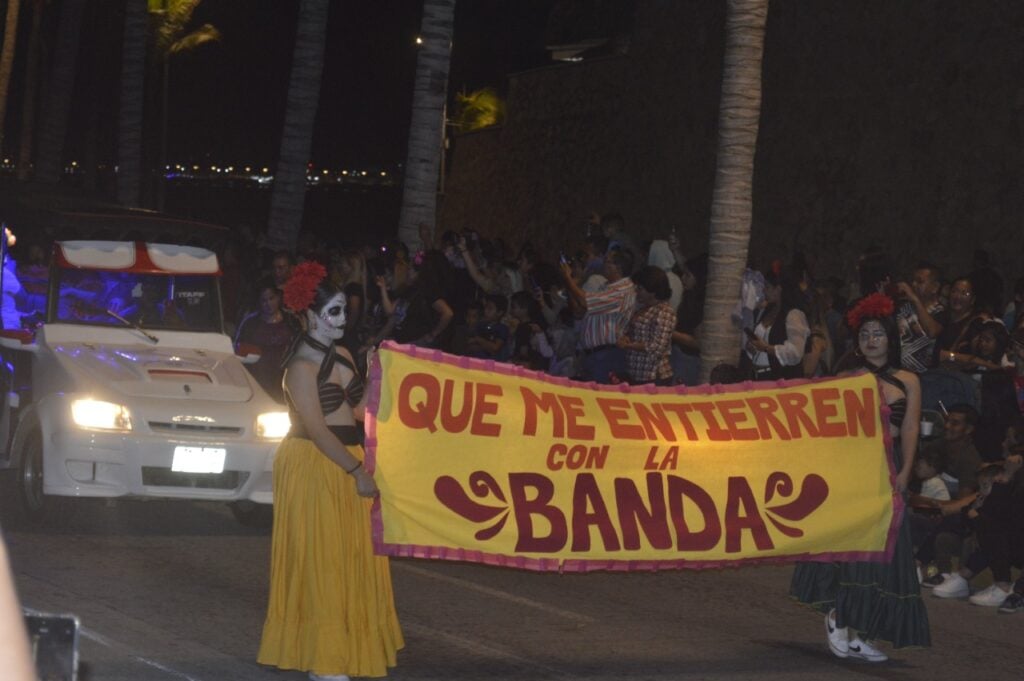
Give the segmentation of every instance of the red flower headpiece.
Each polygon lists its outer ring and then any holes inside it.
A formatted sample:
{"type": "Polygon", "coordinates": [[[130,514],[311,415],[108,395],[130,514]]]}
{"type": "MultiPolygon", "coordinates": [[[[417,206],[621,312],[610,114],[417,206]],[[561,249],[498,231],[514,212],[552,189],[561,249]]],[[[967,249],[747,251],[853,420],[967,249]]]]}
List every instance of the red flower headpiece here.
{"type": "Polygon", "coordinates": [[[323,265],[315,261],[307,261],[294,266],[291,275],[284,285],[283,290],[283,298],[285,306],[294,312],[301,312],[307,309],[313,302],[318,284],[323,280],[327,273],[323,265]]]}
{"type": "Polygon", "coordinates": [[[878,318],[887,317],[893,314],[895,307],[892,299],[883,293],[879,292],[862,298],[846,315],[846,319],[851,328],[857,329],[864,318],[878,318]]]}

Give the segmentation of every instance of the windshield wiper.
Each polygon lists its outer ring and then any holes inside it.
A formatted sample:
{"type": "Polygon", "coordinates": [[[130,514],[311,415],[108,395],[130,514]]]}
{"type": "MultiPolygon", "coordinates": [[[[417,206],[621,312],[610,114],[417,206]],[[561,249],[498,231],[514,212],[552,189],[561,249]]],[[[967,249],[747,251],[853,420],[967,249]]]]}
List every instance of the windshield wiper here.
{"type": "Polygon", "coordinates": [[[126,325],[131,327],[138,331],[154,343],[159,343],[159,338],[145,330],[140,324],[130,321],[109,309],[105,310],[105,311],[105,313],[126,325]]]}

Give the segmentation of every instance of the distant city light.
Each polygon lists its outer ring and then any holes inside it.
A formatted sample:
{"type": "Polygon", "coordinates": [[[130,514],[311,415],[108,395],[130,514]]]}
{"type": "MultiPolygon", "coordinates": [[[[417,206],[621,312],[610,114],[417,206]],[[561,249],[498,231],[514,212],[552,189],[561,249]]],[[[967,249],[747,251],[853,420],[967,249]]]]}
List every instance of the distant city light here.
{"type": "Polygon", "coordinates": [[[424,42],[421,36],[417,36],[415,39],[415,43],[418,45],[423,45],[424,42]]]}
{"type": "Polygon", "coordinates": [[[263,167],[262,170],[263,173],[265,174],[269,172],[269,168],[267,167],[263,167]]]}

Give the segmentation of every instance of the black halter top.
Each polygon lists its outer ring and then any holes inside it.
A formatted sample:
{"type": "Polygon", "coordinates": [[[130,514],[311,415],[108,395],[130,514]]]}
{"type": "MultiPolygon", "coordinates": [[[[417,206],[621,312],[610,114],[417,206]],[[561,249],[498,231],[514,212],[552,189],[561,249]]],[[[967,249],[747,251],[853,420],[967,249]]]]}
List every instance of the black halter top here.
{"type": "MultiPolygon", "coordinates": [[[[351,407],[355,407],[362,399],[365,389],[364,381],[360,373],[348,359],[337,353],[335,349],[319,342],[307,335],[302,335],[285,358],[285,363],[291,358],[299,342],[304,342],[325,355],[318,372],[317,381],[319,399],[322,415],[329,415],[346,403],[351,407]],[[339,363],[353,372],[353,377],[346,387],[328,381],[333,371],[335,363],[339,363]]],[[[285,395],[292,426],[288,436],[303,438],[309,438],[300,416],[286,391],[285,395]]],[[[353,436],[347,430],[349,429],[362,430],[353,426],[329,426],[330,430],[346,429],[346,437],[340,438],[347,444],[354,444],[345,441],[353,436]]],[[[334,432],[340,437],[340,432],[334,432]]]]}
{"type": "Polygon", "coordinates": [[[898,428],[902,425],[907,411],[906,386],[902,381],[892,374],[891,368],[887,367],[878,368],[870,367],[868,368],[881,380],[895,387],[901,391],[904,396],[894,401],[888,405],[890,412],[889,420],[891,425],[898,428]]]}

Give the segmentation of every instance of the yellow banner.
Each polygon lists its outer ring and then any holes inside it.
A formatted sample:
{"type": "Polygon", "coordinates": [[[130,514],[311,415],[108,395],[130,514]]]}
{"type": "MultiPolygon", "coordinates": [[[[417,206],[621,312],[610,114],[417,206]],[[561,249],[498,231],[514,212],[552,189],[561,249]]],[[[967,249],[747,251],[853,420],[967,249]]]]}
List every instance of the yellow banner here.
{"type": "Polygon", "coordinates": [[[871,374],[819,381],[669,388],[609,386],[573,382],[508,365],[385,343],[372,367],[367,422],[367,463],[381,491],[373,516],[375,546],[381,554],[474,561],[538,570],[563,570],[700,568],[742,563],[802,560],[882,560],[890,555],[904,504],[892,485],[894,473],[885,449],[891,446],[876,379],[871,374]]]}

